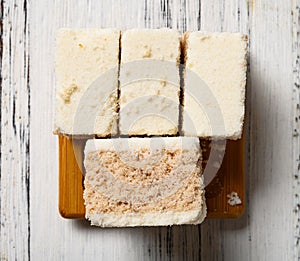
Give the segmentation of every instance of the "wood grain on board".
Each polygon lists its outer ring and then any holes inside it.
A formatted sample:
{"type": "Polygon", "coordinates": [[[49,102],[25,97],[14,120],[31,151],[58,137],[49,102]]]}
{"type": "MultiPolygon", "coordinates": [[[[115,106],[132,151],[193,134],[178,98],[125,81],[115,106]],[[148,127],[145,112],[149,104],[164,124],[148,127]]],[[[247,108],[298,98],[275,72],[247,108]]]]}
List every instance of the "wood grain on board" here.
{"type": "Polygon", "coordinates": [[[67,138],[61,135],[59,138],[59,211],[61,215],[66,218],[80,218],[84,217],[85,209],[83,201],[83,177],[82,173],[83,161],[83,152],[85,141],[83,140],[72,140],[67,138]]]}
{"type": "MultiPolygon", "coordinates": [[[[208,211],[207,218],[237,218],[244,212],[244,196],[245,192],[244,175],[244,139],[236,141],[227,141],[225,155],[221,167],[213,181],[206,187],[206,199],[208,211]],[[243,204],[233,206],[229,205],[227,195],[236,191],[243,204]]],[[[64,136],[59,136],[59,210],[61,215],[66,218],[84,218],[85,214],[85,209],[83,201],[83,177],[81,169],[83,169],[83,151],[85,144],[85,140],[74,139],[70,139],[64,136]]],[[[204,160],[210,155],[207,149],[203,156],[204,160]]],[[[202,141],[201,146],[209,146],[208,141],[202,141]]]]}

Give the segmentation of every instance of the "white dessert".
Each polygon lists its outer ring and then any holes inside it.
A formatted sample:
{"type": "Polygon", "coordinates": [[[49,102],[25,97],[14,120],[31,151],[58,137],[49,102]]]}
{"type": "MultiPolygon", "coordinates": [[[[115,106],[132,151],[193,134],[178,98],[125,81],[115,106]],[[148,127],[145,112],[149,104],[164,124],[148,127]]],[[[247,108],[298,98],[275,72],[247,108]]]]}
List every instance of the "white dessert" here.
{"type": "Polygon", "coordinates": [[[104,139],[88,140],[86,146],[84,164],[86,171],[84,183],[84,200],[86,208],[86,218],[90,220],[91,224],[104,227],[145,226],[152,226],[182,224],[200,224],[206,216],[206,207],[204,195],[204,188],[200,160],[200,147],[198,138],[186,137],[169,137],[167,138],[124,138],[105,140],[104,139]]]}
{"type": "Polygon", "coordinates": [[[122,32],[121,43],[120,89],[120,133],[134,135],[163,135],[174,134],[178,133],[179,101],[180,81],[178,64],[180,59],[180,45],[181,35],[178,30],[164,29],[135,29],[122,32]]]}
{"type": "Polygon", "coordinates": [[[62,29],[58,31],[56,39],[56,74],[57,78],[56,99],[56,110],[55,127],[57,133],[72,135],[87,135],[96,134],[100,136],[116,135],[117,131],[117,100],[118,78],[119,50],[119,45],[120,31],[112,29],[62,29]]]}
{"type": "Polygon", "coordinates": [[[188,136],[215,137],[234,139],[240,138],[242,134],[245,106],[245,92],[247,63],[246,59],[247,51],[247,37],[238,33],[220,33],[192,32],[186,34],[184,43],[185,51],[186,71],[185,71],[183,127],[184,134],[188,136]]]}

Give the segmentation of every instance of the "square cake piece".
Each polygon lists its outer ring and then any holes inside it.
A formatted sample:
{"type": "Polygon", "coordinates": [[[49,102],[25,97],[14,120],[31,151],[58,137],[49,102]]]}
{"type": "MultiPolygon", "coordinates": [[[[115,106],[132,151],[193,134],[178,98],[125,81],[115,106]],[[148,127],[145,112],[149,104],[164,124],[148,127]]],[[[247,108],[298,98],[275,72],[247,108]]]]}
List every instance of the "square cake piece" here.
{"type": "Polygon", "coordinates": [[[113,29],[60,29],[57,34],[56,39],[56,61],[55,65],[57,79],[56,96],[56,112],[55,123],[56,133],[70,135],[89,135],[108,136],[117,134],[117,104],[119,57],[119,47],[120,31],[113,29]]]}
{"type": "Polygon", "coordinates": [[[86,172],[84,182],[84,200],[86,208],[86,218],[90,220],[92,225],[107,227],[144,226],[153,226],[183,224],[200,224],[206,216],[206,209],[203,180],[201,170],[201,158],[200,147],[198,138],[190,137],[175,137],[157,138],[128,138],[88,140],[85,149],[85,155],[84,164],[86,172]]]}
{"type": "Polygon", "coordinates": [[[164,28],[162,29],[134,29],[122,32],[121,43],[120,89],[120,134],[127,135],[170,135],[178,133],[179,103],[180,82],[179,71],[181,34],[176,30],[164,28]]]}
{"type": "Polygon", "coordinates": [[[184,43],[186,67],[184,81],[184,101],[183,124],[183,133],[188,136],[213,137],[235,139],[240,138],[242,134],[245,106],[245,93],[247,62],[246,58],[247,54],[247,37],[239,33],[220,33],[193,32],[186,33],[184,43]]]}

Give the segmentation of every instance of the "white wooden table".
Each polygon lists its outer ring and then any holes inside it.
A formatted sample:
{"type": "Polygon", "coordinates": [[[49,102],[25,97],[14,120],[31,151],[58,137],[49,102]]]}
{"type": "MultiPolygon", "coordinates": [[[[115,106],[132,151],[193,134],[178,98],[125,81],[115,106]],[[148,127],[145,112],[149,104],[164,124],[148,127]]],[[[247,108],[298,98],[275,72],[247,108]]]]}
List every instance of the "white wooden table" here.
{"type": "Polygon", "coordinates": [[[197,260],[300,260],[300,135],[300,77],[299,73],[300,67],[300,0],[214,0],[184,1],[176,0],[114,1],[5,0],[0,5],[2,21],[1,26],[1,135],[0,260],[197,260]],[[200,226],[188,226],[163,228],[102,229],[89,227],[88,222],[63,220],[58,213],[58,174],[57,137],[52,135],[53,124],[54,74],[53,58],[55,30],[60,27],[117,27],[122,29],[138,27],[167,27],[183,30],[239,31],[250,35],[250,61],[247,95],[247,145],[246,152],[247,180],[247,208],[244,216],[236,220],[207,220],[200,226]]]}

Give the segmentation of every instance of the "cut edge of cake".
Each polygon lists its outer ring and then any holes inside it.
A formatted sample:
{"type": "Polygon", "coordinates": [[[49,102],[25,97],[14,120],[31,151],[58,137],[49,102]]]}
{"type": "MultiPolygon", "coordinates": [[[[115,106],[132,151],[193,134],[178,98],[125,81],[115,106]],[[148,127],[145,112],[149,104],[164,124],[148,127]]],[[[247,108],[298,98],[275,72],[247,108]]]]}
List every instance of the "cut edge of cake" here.
{"type": "Polygon", "coordinates": [[[94,225],[104,227],[159,226],[187,224],[200,224],[206,216],[205,192],[200,162],[201,158],[199,138],[193,137],[172,137],[156,138],[141,138],[88,140],[85,149],[85,156],[84,163],[86,171],[85,180],[84,200],[86,208],[86,218],[94,225]],[[148,183],[148,171],[151,177],[158,182],[159,190],[158,194],[151,194],[156,183],[148,183]],[[150,160],[142,165],[142,172],[136,172],[136,163],[150,155],[150,160]],[[134,194],[134,200],[139,199],[133,202],[126,194],[132,184],[134,189],[128,195],[134,194]],[[165,166],[172,171],[165,176],[165,166]],[[153,163],[158,167],[151,169],[153,163]],[[150,147],[153,154],[148,153],[150,147]],[[151,201],[147,200],[150,194],[151,201]],[[143,192],[140,188],[147,189],[143,192]],[[157,162],[155,156],[159,156],[157,162]],[[133,166],[132,172],[129,170],[133,166]],[[106,173],[110,173],[107,177],[106,173]]]}
{"type": "MultiPolygon", "coordinates": [[[[240,139],[243,133],[243,129],[245,118],[245,103],[246,95],[247,73],[248,42],[248,36],[244,34],[237,32],[219,32],[197,31],[188,31],[184,33],[182,46],[183,46],[184,61],[183,80],[183,101],[182,122],[182,126],[181,133],[186,136],[197,136],[203,138],[225,139],[229,139],[234,140],[240,139]],[[241,80],[240,85],[241,89],[240,102],[243,108],[241,113],[236,121],[240,122],[238,127],[234,128],[226,126],[225,129],[225,133],[219,133],[219,131],[213,135],[211,127],[208,131],[208,129],[199,131],[196,126],[196,130],[191,130],[186,126],[184,112],[185,114],[186,96],[186,84],[187,80],[186,76],[186,72],[188,65],[188,60],[189,38],[195,36],[199,37],[201,41],[202,40],[208,38],[217,38],[227,36],[240,40],[241,45],[243,45],[242,49],[242,53],[243,58],[236,62],[241,62],[241,80]]],[[[208,120],[207,115],[205,115],[207,122],[208,120]]],[[[225,117],[225,122],[227,121],[225,117]]],[[[198,62],[201,63],[201,61],[198,62]]]]}
{"type": "Polygon", "coordinates": [[[207,209],[206,204],[204,198],[203,203],[200,210],[184,211],[181,212],[177,211],[170,211],[162,213],[158,213],[156,212],[152,213],[134,214],[130,213],[126,213],[121,215],[111,214],[102,214],[104,213],[90,215],[85,217],[91,222],[91,225],[103,227],[125,227],[148,226],[162,226],[181,225],[190,224],[194,225],[201,224],[204,220],[207,214],[207,209]]]}
{"type": "MultiPolygon", "coordinates": [[[[63,135],[67,137],[84,138],[93,136],[104,137],[114,136],[118,134],[118,91],[119,58],[120,48],[120,39],[121,31],[116,28],[59,28],[56,33],[55,64],[56,83],[55,94],[55,107],[54,128],[53,133],[59,135],[63,135]],[[82,128],[76,123],[74,123],[75,116],[78,109],[78,104],[88,88],[96,83],[94,82],[102,75],[111,81],[107,87],[110,91],[105,94],[103,104],[97,108],[102,112],[96,114],[95,119],[87,118],[90,122],[94,121],[94,125],[86,128],[82,128]],[[85,60],[77,65],[73,60],[83,59],[90,52],[89,58],[85,60]],[[90,70],[89,64],[95,62],[94,68],[90,70]],[[105,56],[102,52],[106,52],[108,57],[107,62],[105,62],[105,56]],[[112,41],[112,45],[106,45],[106,41],[112,41]],[[77,76],[82,74],[80,81],[77,76]],[[71,70],[75,71],[72,77],[71,70]],[[103,121],[106,117],[105,123],[103,126],[103,121]],[[65,58],[71,57],[70,61],[65,58]],[[100,127],[98,121],[102,122],[100,127]],[[74,54],[70,53],[73,49],[74,54]]],[[[102,93],[99,89],[98,93],[102,93]]]]}
{"type": "MultiPolygon", "coordinates": [[[[178,108],[176,113],[170,113],[164,109],[161,109],[161,115],[172,115],[169,117],[151,116],[147,109],[139,104],[139,98],[135,97],[133,98],[130,90],[130,86],[123,86],[123,77],[120,77],[120,118],[119,125],[120,133],[124,135],[136,136],[167,135],[177,135],[179,131],[179,125],[180,87],[180,81],[179,66],[181,59],[181,42],[182,34],[177,30],[169,28],[160,28],[158,29],[130,29],[121,33],[121,49],[120,76],[124,75],[123,71],[123,67],[129,67],[131,62],[139,62],[149,60],[156,61],[173,61],[176,65],[178,87],[173,91],[172,89],[173,94],[169,96],[164,93],[164,90],[170,89],[170,83],[162,79],[160,80],[161,88],[158,92],[158,98],[162,97],[161,103],[165,103],[165,98],[170,100],[172,107],[172,103],[176,103],[178,108]],[[176,37],[176,49],[172,50],[172,56],[167,52],[163,52],[164,46],[160,46],[159,44],[166,44],[158,41],[157,48],[146,42],[141,44],[141,48],[135,48],[131,46],[132,50],[128,47],[124,48],[127,42],[131,42],[133,37],[141,33],[141,37],[145,36],[158,38],[160,34],[171,34],[170,42],[174,41],[176,37]],[[128,127],[128,115],[134,113],[131,111],[145,112],[145,115],[137,115],[138,121],[136,121],[128,127]],[[126,110],[126,106],[135,106],[130,104],[135,98],[138,106],[142,106],[142,109],[134,108],[130,111],[126,110]],[[134,50],[138,50],[143,53],[138,53],[130,54],[134,50]],[[148,123],[151,121],[155,121],[152,125],[148,123]],[[157,124],[160,120],[163,123],[157,124]]],[[[141,98],[146,97],[147,89],[144,93],[140,91],[143,96],[141,98]]],[[[150,101],[155,103],[155,98],[150,101]]],[[[167,107],[166,105],[162,105],[162,107],[167,107]]],[[[156,108],[160,107],[154,106],[156,108]]]]}

